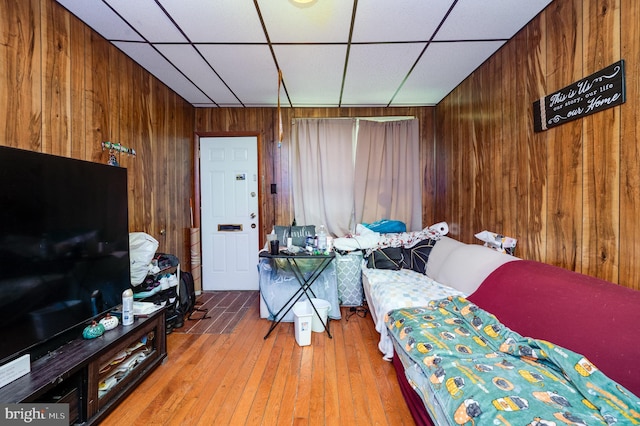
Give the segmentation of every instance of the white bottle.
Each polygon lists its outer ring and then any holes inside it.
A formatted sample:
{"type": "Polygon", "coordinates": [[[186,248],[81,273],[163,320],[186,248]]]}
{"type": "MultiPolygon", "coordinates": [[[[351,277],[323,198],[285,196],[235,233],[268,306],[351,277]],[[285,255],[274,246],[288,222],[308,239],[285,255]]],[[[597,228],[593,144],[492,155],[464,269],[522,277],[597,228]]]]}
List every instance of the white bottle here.
{"type": "Polygon", "coordinates": [[[327,237],[324,225],[321,225],[317,234],[317,242],[318,250],[322,252],[324,252],[327,248],[327,237]]]}
{"type": "Polygon", "coordinates": [[[131,289],[128,289],[123,292],[122,297],[122,322],[123,326],[132,325],[134,321],[133,302],[133,293],[131,289]]]}

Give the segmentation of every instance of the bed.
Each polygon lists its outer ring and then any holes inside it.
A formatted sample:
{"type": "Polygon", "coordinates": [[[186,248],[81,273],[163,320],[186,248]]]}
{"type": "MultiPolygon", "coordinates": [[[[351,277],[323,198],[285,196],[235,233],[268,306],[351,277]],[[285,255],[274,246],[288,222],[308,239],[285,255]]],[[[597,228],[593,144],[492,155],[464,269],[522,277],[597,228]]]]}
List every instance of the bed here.
{"type": "Polygon", "coordinates": [[[393,344],[388,334],[384,319],[387,312],[397,308],[423,306],[434,300],[450,296],[464,295],[465,294],[452,288],[441,284],[421,273],[408,269],[392,270],[367,268],[365,261],[362,266],[363,287],[368,305],[377,330],[380,335],[378,347],[382,353],[385,360],[391,360],[394,353],[393,344]]]}
{"type": "Polygon", "coordinates": [[[408,232],[396,232],[378,233],[361,224],[357,224],[355,234],[334,239],[334,247],[341,252],[364,252],[364,257],[361,266],[363,292],[380,338],[378,346],[385,360],[391,361],[393,357],[393,346],[384,324],[384,316],[389,310],[400,307],[420,306],[432,300],[452,295],[464,295],[465,293],[440,283],[426,275],[427,261],[436,242],[443,240],[438,249],[439,253],[446,253],[455,241],[442,236],[442,224],[440,223],[418,231],[408,232]],[[376,255],[382,253],[389,253],[392,249],[394,253],[391,263],[386,255],[379,257],[386,262],[380,264],[373,261],[376,255]]]}
{"type": "Polygon", "coordinates": [[[430,302],[422,307],[396,309],[389,312],[385,321],[408,380],[414,389],[422,398],[430,416],[437,425],[489,424],[550,425],[561,423],[576,425],[638,424],[640,420],[640,399],[608,377],[583,356],[547,341],[524,337],[505,326],[496,317],[464,298],[455,296],[430,302]]]}
{"type": "Polygon", "coordinates": [[[392,359],[403,394],[417,425],[500,424],[543,426],[567,424],[640,424],[640,375],[638,371],[640,331],[640,292],[538,262],[526,261],[474,244],[465,244],[443,236],[433,247],[423,274],[408,270],[372,270],[362,265],[364,291],[380,338],[379,347],[385,359],[392,359]],[[482,317],[483,328],[474,329],[474,317],[482,317]],[[463,311],[474,314],[469,318],[455,316],[463,311]]]}

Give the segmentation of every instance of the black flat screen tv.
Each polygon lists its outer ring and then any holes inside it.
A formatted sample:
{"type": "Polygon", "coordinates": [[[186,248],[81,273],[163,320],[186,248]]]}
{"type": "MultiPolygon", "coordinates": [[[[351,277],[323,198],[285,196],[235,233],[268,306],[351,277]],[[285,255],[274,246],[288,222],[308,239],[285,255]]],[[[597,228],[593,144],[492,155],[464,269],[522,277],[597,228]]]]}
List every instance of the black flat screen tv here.
{"type": "Polygon", "coordinates": [[[127,181],[127,169],[90,162],[7,147],[0,147],[0,365],[28,353],[32,361],[81,336],[84,327],[122,302],[122,291],[130,287],[127,181]]]}

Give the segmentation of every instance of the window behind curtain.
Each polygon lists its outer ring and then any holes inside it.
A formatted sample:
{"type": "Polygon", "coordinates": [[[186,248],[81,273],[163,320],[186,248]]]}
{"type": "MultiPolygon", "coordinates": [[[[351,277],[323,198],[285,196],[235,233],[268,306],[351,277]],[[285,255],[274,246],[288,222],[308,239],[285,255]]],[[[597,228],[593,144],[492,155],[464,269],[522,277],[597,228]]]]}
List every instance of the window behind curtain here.
{"type": "Polygon", "coordinates": [[[357,147],[355,160],[354,187],[355,217],[358,222],[370,223],[382,219],[400,220],[406,224],[408,230],[422,230],[422,207],[419,144],[419,124],[417,119],[397,121],[377,122],[360,120],[357,138],[357,147]]]}
{"type": "Polygon", "coordinates": [[[353,195],[354,179],[353,154],[354,127],[355,119],[297,119],[294,126],[295,136],[292,148],[292,172],[294,215],[298,225],[325,225],[329,232],[341,236],[349,232],[354,202],[353,195]]]}
{"type": "Polygon", "coordinates": [[[325,225],[330,233],[341,236],[353,231],[357,223],[368,223],[383,219],[401,220],[406,223],[408,230],[421,229],[421,174],[419,168],[419,128],[418,119],[384,122],[350,119],[297,119],[295,125],[292,152],[292,162],[293,203],[296,222],[301,225],[325,225]]]}

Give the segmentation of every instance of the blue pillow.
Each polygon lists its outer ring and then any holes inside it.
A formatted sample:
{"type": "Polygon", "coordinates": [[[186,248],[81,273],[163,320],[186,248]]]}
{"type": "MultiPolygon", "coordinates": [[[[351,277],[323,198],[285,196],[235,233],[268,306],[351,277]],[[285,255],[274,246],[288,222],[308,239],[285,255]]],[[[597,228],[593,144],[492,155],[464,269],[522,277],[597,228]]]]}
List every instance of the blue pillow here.
{"type": "Polygon", "coordinates": [[[399,233],[406,232],[406,224],[402,221],[383,219],[370,224],[363,223],[364,226],[376,232],[381,233],[399,233]]]}

